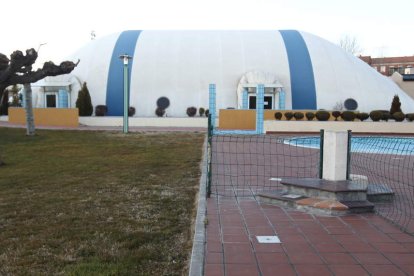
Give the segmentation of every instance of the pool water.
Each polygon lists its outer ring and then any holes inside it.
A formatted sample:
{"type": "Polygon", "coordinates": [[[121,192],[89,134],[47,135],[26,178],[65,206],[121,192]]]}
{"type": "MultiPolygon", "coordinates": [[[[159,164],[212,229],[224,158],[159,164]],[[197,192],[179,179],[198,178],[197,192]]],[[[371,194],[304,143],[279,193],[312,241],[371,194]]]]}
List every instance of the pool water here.
{"type": "MultiPolygon", "coordinates": [[[[410,155],[414,155],[414,138],[408,137],[393,137],[368,136],[364,137],[351,137],[351,152],[376,153],[387,154],[410,155]]],[[[287,144],[301,147],[305,147],[319,149],[320,145],[320,137],[315,136],[313,137],[297,137],[286,139],[284,143],[287,144]]]]}

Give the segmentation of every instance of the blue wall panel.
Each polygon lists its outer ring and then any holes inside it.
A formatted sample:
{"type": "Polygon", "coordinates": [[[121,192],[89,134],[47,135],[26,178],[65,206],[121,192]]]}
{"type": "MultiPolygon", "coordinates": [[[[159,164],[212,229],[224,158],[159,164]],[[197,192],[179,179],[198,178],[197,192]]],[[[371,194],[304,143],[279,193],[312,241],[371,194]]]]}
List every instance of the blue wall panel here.
{"type": "Polygon", "coordinates": [[[285,45],[288,57],[289,66],[291,82],[292,100],[292,109],[317,109],[315,82],[312,64],[306,44],[303,38],[299,32],[294,30],[281,30],[280,32],[283,38],[285,45]]]}
{"type": "MultiPolygon", "coordinates": [[[[140,30],[131,30],[129,31],[125,31],[121,33],[116,43],[112,55],[108,75],[107,87],[106,96],[106,103],[108,110],[107,116],[122,116],[123,114],[123,61],[118,57],[123,54],[127,54],[133,56],[135,51],[136,45],[141,32],[140,30]]],[[[128,70],[128,82],[130,85],[131,75],[131,70],[133,62],[135,56],[129,61],[128,70]]],[[[130,95],[129,86],[128,88],[128,95],[130,95]]]]}

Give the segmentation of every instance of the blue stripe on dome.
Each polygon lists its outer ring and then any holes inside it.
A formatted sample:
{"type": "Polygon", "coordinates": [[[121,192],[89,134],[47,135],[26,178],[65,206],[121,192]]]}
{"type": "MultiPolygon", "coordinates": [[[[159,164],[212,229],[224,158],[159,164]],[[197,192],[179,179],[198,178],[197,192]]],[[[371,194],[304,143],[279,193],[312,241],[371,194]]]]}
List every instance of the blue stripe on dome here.
{"type": "MultiPolygon", "coordinates": [[[[122,32],[118,38],[113,51],[110,64],[108,75],[106,97],[106,103],[108,110],[107,115],[112,116],[123,116],[123,103],[124,99],[123,94],[123,61],[119,57],[120,55],[125,54],[132,56],[134,55],[136,44],[140,35],[141,31],[139,30],[131,30],[122,32]]],[[[128,82],[130,85],[131,74],[131,70],[134,58],[132,58],[129,63],[128,68],[128,82]]],[[[129,91],[130,89],[128,86],[128,95],[130,95],[129,91]]]]}
{"type": "Polygon", "coordinates": [[[317,109],[316,100],[316,94],[315,83],[312,64],[306,43],[300,33],[295,30],[281,30],[280,32],[283,38],[287,52],[290,72],[292,97],[292,109],[317,109]]]}

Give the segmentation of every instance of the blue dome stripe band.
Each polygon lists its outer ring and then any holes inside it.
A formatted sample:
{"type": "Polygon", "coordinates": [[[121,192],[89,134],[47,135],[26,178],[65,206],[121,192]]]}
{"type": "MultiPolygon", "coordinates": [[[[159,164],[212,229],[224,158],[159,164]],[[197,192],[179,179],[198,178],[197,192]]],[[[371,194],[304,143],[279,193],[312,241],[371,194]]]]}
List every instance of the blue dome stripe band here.
{"type": "Polygon", "coordinates": [[[316,93],[314,76],[312,64],[306,44],[303,38],[299,32],[294,30],[281,30],[280,32],[284,41],[288,58],[291,82],[292,105],[292,109],[317,109],[316,98],[316,93]]]}
{"type": "MultiPolygon", "coordinates": [[[[140,35],[141,31],[130,30],[122,32],[118,38],[113,51],[109,68],[107,84],[106,99],[106,103],[108,110],[107,116],[122,116],[123,114],[123,61],[118,57],[123,54],[127,54],[133,57],[135,50],[136,44],[140,35]]],[[[133,62],[135,56],[129,61],[128,70],[128,82],[130,85],[131,75],[131,70],[133,62]]],[[[128,96],[130,94],[129,87],[128,89],[128,96]]]]}

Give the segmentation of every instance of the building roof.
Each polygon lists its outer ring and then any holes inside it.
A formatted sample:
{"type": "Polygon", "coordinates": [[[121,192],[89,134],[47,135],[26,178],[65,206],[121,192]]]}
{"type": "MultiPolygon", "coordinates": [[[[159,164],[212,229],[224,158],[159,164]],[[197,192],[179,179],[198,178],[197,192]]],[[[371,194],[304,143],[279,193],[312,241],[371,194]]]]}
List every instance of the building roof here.
{"type": "Polygon", "coordinates": [[[371,65],[388,64],[397,63],[395,64],[410,63],[414,63],[414,56],[391,57],[383,57],[373,58],[370,56],[359,56],[360,59],[371,65]]]}

